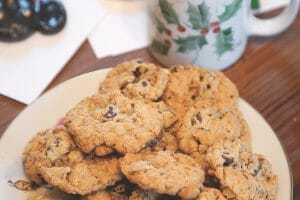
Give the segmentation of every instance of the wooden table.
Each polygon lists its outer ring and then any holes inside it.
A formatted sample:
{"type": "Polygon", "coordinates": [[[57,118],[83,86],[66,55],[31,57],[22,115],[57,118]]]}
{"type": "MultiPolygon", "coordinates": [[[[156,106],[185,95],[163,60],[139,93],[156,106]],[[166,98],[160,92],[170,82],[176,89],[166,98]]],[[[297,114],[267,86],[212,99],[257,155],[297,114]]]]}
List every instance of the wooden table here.
{"type": "MultiPolygon", "coordinates": [[[[288,31],[278,36],[271,38],[251,38],[247,49],[242,59],[233,66],[225,71],[226,75],[236,84],[240,91],[240,95],[262,114],[275,131],[280,139],[286,151],[289,158],[293,173],[294,189],[294,199],[300,199],[300,15],[298,15],[297,20],[288,31]]],[[[148,53],[147,49],[143,49],[115,57],[110,57],[98,60],[95,56],[88,42],[85,42],[74,56],[47,89],[47,90],[64,81],[80,74],[116,65],[117,63],[134,58],[142,58],[145,60],[155,62],[154,58],[148,53]]],[[[26,106],[13,100],[0,95],[0,137],[9,124],[26,106]]]]}

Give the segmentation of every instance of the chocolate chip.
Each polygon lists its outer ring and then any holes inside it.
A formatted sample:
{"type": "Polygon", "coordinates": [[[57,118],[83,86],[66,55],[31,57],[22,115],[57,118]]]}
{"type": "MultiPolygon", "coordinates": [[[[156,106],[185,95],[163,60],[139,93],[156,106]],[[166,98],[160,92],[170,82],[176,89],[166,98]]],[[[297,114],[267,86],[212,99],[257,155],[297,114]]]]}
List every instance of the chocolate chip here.
{"type": "Polygon", "coordinates": [[[107,118],[113,118],[117,116],[117,113],[114,112],[114,107],[113,106],[109,106],[108,111],[108,112],[104,114],[104,117],[107,118]]]}
{"type": "Polygon", "coordinates": [[[214,177],[216,176],[206,174],[205,177],[205,179],[203,185],[207,187],[210,187],[220,189],[220,183],[217,177],[214,177]]]}
{"type": "Polygon", "coordinates": [[[227,167],[228,166],[232,165],[234,163],[234,159],[223,154],[222,157],[225,161],[223,164],[223,166],[227,167]]]}
{"type": "Polygon", "coordinates": [[[203,81],[204,79],[204,77],[202,76],[200,76],[200,81],[203,81]]]}
{"type": "Polygon", "coordinates": [[[190,99],[195,100],[196,98],[196,96],[194,95],[190,97],[192,98],[190,99]]]}
{"type": "Polygon", "coordinates": [[[148,85],[149,84],[145,81],[142,81],[142,85],[143,87],[147,87],[148,85]]]}
{"type": "Polygon", "coordinates": [[[211,89],[211,85],[209,84],[206,85],[207,89],[211,89]]]}
{"type": "Polygon", "coordinates": [[[141,76],[140,67],[141,66],[138,67],[132,72],[135,77],[138,78],[141,76]]]}

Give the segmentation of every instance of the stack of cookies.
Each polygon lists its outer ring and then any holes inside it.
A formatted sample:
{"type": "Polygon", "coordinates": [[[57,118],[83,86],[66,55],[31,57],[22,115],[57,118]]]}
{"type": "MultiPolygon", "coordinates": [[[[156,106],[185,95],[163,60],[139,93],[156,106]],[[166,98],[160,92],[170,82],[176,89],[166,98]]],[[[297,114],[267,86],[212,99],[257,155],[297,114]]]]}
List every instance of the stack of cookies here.
{"type": "Polygon", "coordinates": [[[41,187],[30,194],[29,200],[40,199],[46,200],[59,199],[106,200],[154,200],[173,199],[218,200],[228,199],[233,200],[271,200],[276,198],[276,194],[278,182],[277,177],[272,171],[271,166],[263,155],[251,153],[251,141],[247,124],[237,107],[239,95],[236,87],[222,72],[207,70],[192,66],[174,66],[167,70],[150,63],[145,63],[141,59],[119,64],[109,72],[105,80],[100,84],[100,88],[97,93],[82,100],[76,106],[66,113],[63,125],[55,128],[42,131],[32,138],[24,151],[24,167],[29,179],[41,187]],[[62,197],[56,197],[59,192],[62,197]]]}

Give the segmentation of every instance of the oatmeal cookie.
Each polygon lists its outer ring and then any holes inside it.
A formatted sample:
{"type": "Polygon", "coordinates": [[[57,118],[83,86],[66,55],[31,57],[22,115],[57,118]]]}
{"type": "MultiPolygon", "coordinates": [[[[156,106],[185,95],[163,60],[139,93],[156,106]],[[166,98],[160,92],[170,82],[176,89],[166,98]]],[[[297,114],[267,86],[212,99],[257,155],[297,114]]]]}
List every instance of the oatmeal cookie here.
{"type": "Polygon", "coordinates": [[[205,153],[208,147],[221,140],[228,139],[234,139],[246,134],[249,135],[249,130],[247,125],[242,115],[236,107],[230,106],[225,103],[221,101],[210,99],[212,100],[204,100],[200,101],[194,106],[190,108],[182,120],[181,126],[178,132],[177,137],[179,140],[179,145],[180,149],[189,154],[196,152],[205,153]]]}
{"type": "Polygon", "coordinates": [[[76,157],[75,162],[70,162],[67,166],[53,167],[42,167],[40,171],[41,174],[45,180],[45,181],[61,190],[71,194],[76,194],[85,195],[95,191],[103,189],[113,184],[122,178],[119,167],[118,158],[107,158],[103,159],[97,158],[92,159],[82,158],[80,160],[80,152],[76,152],[77,155],[73,155],[72,157],[76,157]]]}
{"type": "Polygon", "coordinates": [[[62,161],[62,157],[66,156],[70,152],[76,148],[76,147],[71,137],[67,131],[65,127],[60,126],[54,129],[50,129],[43,131],[39,132],[38,134],[33,137],[27,145],[23,154],[23,161],[25,172],[30,180],[35,182],[37,184],[42,184],[42,178],[40,177],[39,170],[42,167],[47,167],[59,165],[62,161]]]}
{"type": "Polygon", "coordinates": [[[130,98],[134,98],[147,101],[155,101],[159,99],[162,95],[166,87],[168,80],[168,71],[154,64],[150,63],[146,63],[140,60],[132,60],[134,61],[125,62],[118,65],[111,70],[108,74],[105,80],[101,83],[100,88],[100,93],[106,92],[110,92],[116,90],[120,90],[130,97],[130,98]]]}
{"type": "Polygon", "coordinates": [[[184,116],[186,111],[192,106],[200,99],[218,99],[232,105],[236,105],[239,96],[238,91],[236,87],[222,72],[210,70],[205,70],[198,67],[190,66],[175,66],[170,69],[169,81],[165,92],[163,96],[164,101],[177,112],[178,117],[184,116]]]}
{"type": "Polygon", "coordinates": [[[123,173],[130,181],[139,185],[142,189],[147,190],[151,190],[158,193],[173,195],[177,194],[183,198],[194,198],[198,195],[200,186],[204,180],[204,173],[200,165],[194,161],[191,157],[180,153],[173,153],[169,151],[159,151],[157,152],[147,152],[136,154],[126,154],[124,158],[121,158],[120,163],[121,169],[123,173]]]}
{"type": "Polygon", "coordinates": [[[82,151],[87,153],[91,152],[96,148],[103,145],[110,147],[123,154],[128,153],[134,153],[138,152],[145,147],[146,143],[150,141],[159,135],[163,127],[163,117],[156,109],[139,100],[135,100],[129,99],[118,92],[111,92],[113,93],[97,94],[84,99],[66,114],[65,119],[65,124],[73,135],[76,143],[82,151]]]}
{"type": "Polygon", "coordinates": [[[238,193],[238,188],[233,187],[234,183],[226,176],[230,176],[238,181],[240,176],[248,177],[246,178],[250,181],[244,184],[254,188],[247,189],[252,191],[248,195],[253,198],[257,198],[253,193],[257,192],[261,194],[259,197],[264,197],[267,199],[275,199],[277,190],[278,182],[278,178],[274,173],[270,164],[264,156],[258,154],[254,154],[250,152],[246,145],[240,140],[231,141],[227,140],[225,141],[221,141],[217,143],[213,146],[208,149],[207,157],[207,161],[215,171],[215,175],[221,182],[222,186],[227,188],[227,193],[232,193],[237,196],[242,195],[238,193]]]}

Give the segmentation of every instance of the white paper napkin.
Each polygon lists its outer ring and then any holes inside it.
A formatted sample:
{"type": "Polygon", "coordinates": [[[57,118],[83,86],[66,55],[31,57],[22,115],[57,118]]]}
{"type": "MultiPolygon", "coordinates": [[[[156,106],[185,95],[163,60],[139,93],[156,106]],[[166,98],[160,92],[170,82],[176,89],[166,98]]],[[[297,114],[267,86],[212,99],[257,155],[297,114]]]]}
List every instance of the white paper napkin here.
{"type": "Polygon", "coordinates": [[[119,1],[115,0],[99,0],[100,5],[107,13],[105,17],[98,25],[89,38],[90,43],[97,57],[100,58],[107,56],[122,54],[122,53],[142,48],[148,45],[147,28],[147,19],[146,4],[146,0],[119,1]]]}
{"type": "Polygon", "coordinates": [[[28,104],[38,97],[41,93],[64,66],[67,62],[80,46],[98,22],[105,12],[101,9],[97,0],[63,0],[67,13],[68,20],[66,26],[62,32],[52,36],[47,36],[37,33],[24,41],[16,43],[0,43],[0,93],[24,103],[28,104]]]}

